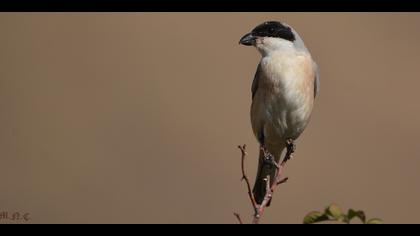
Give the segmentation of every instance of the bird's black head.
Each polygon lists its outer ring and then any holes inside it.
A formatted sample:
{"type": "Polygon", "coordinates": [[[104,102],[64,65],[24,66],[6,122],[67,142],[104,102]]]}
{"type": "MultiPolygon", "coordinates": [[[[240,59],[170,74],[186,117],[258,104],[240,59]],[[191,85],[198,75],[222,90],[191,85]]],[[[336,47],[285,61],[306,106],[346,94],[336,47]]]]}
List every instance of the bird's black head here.
{"type": "Polygon", "coordinates": [[[275,21],[268,21],[259,25],[252,30],[252,31],[241,38],[240,43],[241,44],[249,46],[254,44],[255,39],[258,37],[268,37],[281,38],[292,42],[296,40],[295,36],[291,28],[279,22],[275,21]]]}

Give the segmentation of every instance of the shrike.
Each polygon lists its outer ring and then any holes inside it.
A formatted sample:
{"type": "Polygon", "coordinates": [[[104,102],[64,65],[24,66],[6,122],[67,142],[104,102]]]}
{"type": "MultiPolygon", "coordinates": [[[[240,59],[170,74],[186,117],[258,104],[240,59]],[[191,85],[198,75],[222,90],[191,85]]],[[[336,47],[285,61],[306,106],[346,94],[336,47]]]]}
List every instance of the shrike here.
{"type": "Polygon", "coordinates": [[[261,146],[258,171],[253,191],[257,203],[262,204],[266,191],[266,178],[270,175],[270,181],[274,179],[276,168],[270,163],[265,160],[264,150],[270,153],[277,163],[281,160],[281,155],[289,140],[294,141],[300,136],[309,122],[315,98],[319,92],[320,82],[318,66],[314,61],[297,32],[285,23],[270,21],[259,25],[240,39],[240,44],[248,46],[254,46],[260,53],[262,57],[259,63],[252,85],[251,123],[254,134],[261,146]]]}

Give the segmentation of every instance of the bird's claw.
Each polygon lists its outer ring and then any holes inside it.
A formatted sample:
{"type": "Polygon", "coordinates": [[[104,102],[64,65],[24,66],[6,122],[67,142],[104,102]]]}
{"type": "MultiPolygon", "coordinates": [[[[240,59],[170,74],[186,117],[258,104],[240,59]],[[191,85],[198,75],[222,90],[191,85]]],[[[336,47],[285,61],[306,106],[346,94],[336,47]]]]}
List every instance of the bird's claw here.
{"type": "Polygon", "coordinates": [[[270,153],[268,151],[265,147],[261,147],[261,149],[264,155],[263,156],[263,163],[266,165],[270,165],[275,167],[278,168],[278,164],[275,160],[274,156],[270,153]]]}
{"type": "Polygon", "coordinates": [[[295,144],[293,139],[289,139],[287,140],[286,141],[286,146],[287,150],[286,157],[285,161],[287,161],[293,158],[293,155],[296,150],[296,144],[295,144]]]}
{"type": "Polygon", "coordinates": [[[293,139],[289,139],[286,141],[286,145],[287,149],[290,153],[294,153],[296,149],[296,146],[293,139]]]}

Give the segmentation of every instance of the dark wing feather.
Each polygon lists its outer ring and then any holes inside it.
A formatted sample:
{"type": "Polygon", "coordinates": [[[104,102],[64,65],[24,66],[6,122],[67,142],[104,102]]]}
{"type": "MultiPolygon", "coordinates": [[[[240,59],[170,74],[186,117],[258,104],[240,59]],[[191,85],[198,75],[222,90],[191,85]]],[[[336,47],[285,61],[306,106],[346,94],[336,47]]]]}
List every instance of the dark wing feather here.
{"type": "Polygon", "coordinates": [[[261,68],[260,63],[257,68],[257,70],[254,76],[254,78],[252,84],[251,93],[252,91],[252,99],[253,99],[258,88],[259,76],[260,76],[261,68]]]}
{"type": "Polygon", "coordinates": [[[320,88],[320,73],[318,65],[314,62],[313,61],[315,71],[315,75],[314,88],[314,97],[315,97],[319,94],[320,88]]]}

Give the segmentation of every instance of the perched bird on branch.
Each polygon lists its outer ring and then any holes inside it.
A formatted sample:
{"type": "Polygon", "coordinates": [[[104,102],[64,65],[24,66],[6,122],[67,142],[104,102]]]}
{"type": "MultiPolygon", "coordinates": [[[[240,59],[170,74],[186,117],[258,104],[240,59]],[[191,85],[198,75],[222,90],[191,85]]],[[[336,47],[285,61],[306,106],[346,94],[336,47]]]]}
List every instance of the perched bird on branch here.
{"type": "Polygon", "coordinates": [[[304,130],[309,122],[315,98],[319,92],[320,82],[318,67],[301,38],[293,28],[284,23],[269,21],[259,25],[240,39],[240,44],[248,46],[254,46],[260,53],[262,57],[258,65],[252,85],[251,121],[253,131],[261,147],[259,159],[259,166],[253,192],[256,202],[261,205],[266,193],[267,175],[272,182],[277,169],[275,163],[280,163],[281,155],[288,142],[296,140],[304,130]],[[267,158],[267,152],[271,159],[267,158]]]}

